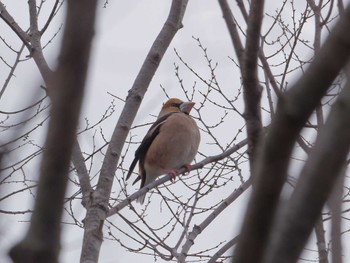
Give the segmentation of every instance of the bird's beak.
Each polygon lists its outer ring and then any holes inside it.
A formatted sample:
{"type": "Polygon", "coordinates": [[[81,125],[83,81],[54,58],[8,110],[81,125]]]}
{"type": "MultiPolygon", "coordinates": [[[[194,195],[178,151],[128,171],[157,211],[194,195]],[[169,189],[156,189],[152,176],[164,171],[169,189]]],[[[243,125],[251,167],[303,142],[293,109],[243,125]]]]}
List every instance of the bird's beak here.
{"type": "Polygon", "coordinates": [[[180,111],[185,113],[189,114],[191,110],[195,104],[194,102],[183,102],[180,106],[180,111]]]}

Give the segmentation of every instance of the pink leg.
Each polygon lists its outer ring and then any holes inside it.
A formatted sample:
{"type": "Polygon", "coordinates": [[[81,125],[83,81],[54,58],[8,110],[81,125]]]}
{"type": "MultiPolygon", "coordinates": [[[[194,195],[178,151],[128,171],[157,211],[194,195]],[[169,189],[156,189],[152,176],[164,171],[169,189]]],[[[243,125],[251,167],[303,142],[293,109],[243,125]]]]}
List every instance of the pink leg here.
{"type": "MultiPolygon", "coordinates": [[[[173,182],[175,181],[177,173],[178,173],[178,169],[172,169],[168,170],[164,170],[164,173],[167,174],[171,174],[172,177],[171,180],[173,182]]],[[[191,165],[187,163],[188,164],[183,164],[185,165],[181,166],[187,169],[187,174],[189,174],[191,170],[191,165]]],[[[186,172],[184,172],[183,175],[186,175],[186,172]]]]}
{"type": "MultiPolygon", "coordinates": [[[[181,166],[187,169],[187,175],[190,173],[191,169],[191,165],[187,163],[188,164],[183,164],[185,165],[181,166]]],[[[186,175],[186,172],[184,172],[183,175],[186,175]]]]}
{"type": "Polygon", "coordinates": [[[178,170],[176,169],[172,169],[170,170],[164,170],[164,173],[169,174],[171,174],[171,180],[174,184],[174,182],[176,178],[176,174],[177,176],[178,170]]]}

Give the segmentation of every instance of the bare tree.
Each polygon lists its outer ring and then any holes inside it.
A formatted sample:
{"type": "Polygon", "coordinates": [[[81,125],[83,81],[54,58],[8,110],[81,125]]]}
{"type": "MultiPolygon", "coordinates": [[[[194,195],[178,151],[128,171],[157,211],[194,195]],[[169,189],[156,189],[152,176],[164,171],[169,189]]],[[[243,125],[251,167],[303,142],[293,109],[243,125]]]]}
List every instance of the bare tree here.
{"type": "MultiPolygon", "coordinates": [[[[167,19],[149,51],[126,98],[112,92],[104,114],[94,124],[85,119],[85,126],[77,128],[94,30],[97,1],[41,1],[29,0],[28,4],[29,18],[28,30],[21,26],[0,0],[0,18],[20,44],[14,47],[8,39],[0,35],[2,45],[11,56],[0,58],[8,75],[2,77],[3,85],[0,92],[0,99],[8,98],[19,65],[33,61],[38,69],[43,83],[39,89],[34,89],[28,106],[14,111],[1,111],[1,130],[3,134],[1,149],[1,202],[5,203],[19,195],[31,196],[35,201],[34,209],[1,209],[2,216],[31,215],[30,226],[25,238],[12,248],[10,253],[14,262],[58,262],[62,214],[69,217],[71,223],[84,232],[80,262],[98,262],[103,239],[114,242],[131,253],[145,254],[166,261],[189,262],[194,261],[223,262],[228,259],[234,262],[298,262],[311,232],[315,231],[314,249],[318,250],[311,260],[323,262],[343,262],[342,237],[349,231],[341,227],[349,212],[345,206],[349,199],[348,183],[346,179],[350,138],[349,123],[350,103],[347,64],[349,60],[350,7],[344,8],[343,1],[286,1],[270,6],[262,1],[217,1],[223,15],[222,26],[226,26],[232,41],[232,49],[228,59],[240,76],[229,84],[220,74],[220,64],[206,46],[202,38],[193,37],[192,42],[198,49],[207,66],[207,72],[201,72],[193,61],[182,50],[175,48],[174,70],[178,96],[196,102],[194,116],[201,130],[203,140],[190,175],[180,176],[186,170],[180,170],[176,184],[170,183],[171,175],[165,175],[141,190],[135,192],[125,180],[130,159],[148,125],[154,121],[154,116],[149,116],[141,125],[133,122],[151,82],[176,33],[182,28],[188,1],[172,1],[167,19]],[[217,227],[219,232],[224,217],[231,228],[242,215],[233,209],[234,205],[251,186],[252,192],[240,234],[227,239],[219,235],[208,240],[210,227],[217,227]],[[45,54],[45,48],[54,41],[57,35],[63,35],[57,68],[50,67],[45,54]],[[54,20],[58,20],[62,7],[68,8],[63,23],[51,37],[46,35],[54,20]],[[116,103],[122,110],[109,138],[101,127],[102,123],[113,122],[111,116],[117,114],[116,103]],[[29,176],[30,165],[40,160],[39,179],[29,176]],[[149,191],[144,206],[135,206],[133,200],[149,191]],[[79,142],[79,138],[87,138],[92,133],[93,145],[89,148],[79,142]],[[85,220],[77,219],[75,205],[85,208],[85,220]],[[47,128],[44,145],[37,141],[43,127],[47,128]],[[97,135],[103,140],[102,146],[96,143],[97,135]],[[311,23],[314,28],[312,35],[308,28],[311,23]],[[331,228],[323,223],[331,219],[331,228]],[[66,193],[68,183],[73,190],[66,193]],[[293,167],[300,166],[300,172],[293,167]]],[[[162,85],[157,93],[164,98],[172,96],[167,88],[162,85]]],[[[107,0],[104,4],[109,9],[107,0]]]]}
{"type": "MultiPolygon", "coordinates": [[[[49,71],[43,58],[40,40],[41,34],[38,29],[37,16],[37,7],[35,1],[29,1],[31,24],[30,34],[32,38],[27,43],[33,56],[37,56],[37,64],[45,63],[43,74],[46,78],[46,82],[52,103],[50,114],[50,121],[46,139],[37,192],[37,198],[31,220],[30,228],[25,238],[11,250],[10,254],[14,262],[58,262],[60,242],[60,225],[63,209],[63,203],[68,180],[69,167],[73,145],[76,138],[75,133],[80,113],[80,108],[84,92],[85,82],[93,34],[96,6],[96,1],[68,1],[67,10],[66,25],[59,60],[58,68],[53,72],[49,71]],[[80,12],[80,8],[84,5],[88,12],[80,12]]],[[[8,20],[10,16],[3,10],[8,20]]]]}

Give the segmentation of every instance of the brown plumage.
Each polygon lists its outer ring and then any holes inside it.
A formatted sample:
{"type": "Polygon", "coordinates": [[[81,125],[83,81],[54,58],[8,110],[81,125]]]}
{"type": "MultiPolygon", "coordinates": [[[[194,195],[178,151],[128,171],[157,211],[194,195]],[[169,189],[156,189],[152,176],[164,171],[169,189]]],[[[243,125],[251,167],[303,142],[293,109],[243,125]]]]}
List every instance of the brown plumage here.
{"type": "MultiPolygon", "coordinates": [[[[195,122],[189,114],[195,103],[191,102],[184,102],[179,99],[172,98],[165,103],[162,108],[155,123],[152,125],[136,151],[134,160],[131,164],[127,176],[128,180],[135,167],[137,162],[139,162],[139,176],[134,182],[134,184],[141,179],[141,188],[155,180],[159,176],[166,173],[174,173],[183,166],[188,167],[193,160],[197,152],[200,140],[200,132],[195,122]]],[[[141,196],[137,201],[143,204],[145,196],[141,196]]]]}

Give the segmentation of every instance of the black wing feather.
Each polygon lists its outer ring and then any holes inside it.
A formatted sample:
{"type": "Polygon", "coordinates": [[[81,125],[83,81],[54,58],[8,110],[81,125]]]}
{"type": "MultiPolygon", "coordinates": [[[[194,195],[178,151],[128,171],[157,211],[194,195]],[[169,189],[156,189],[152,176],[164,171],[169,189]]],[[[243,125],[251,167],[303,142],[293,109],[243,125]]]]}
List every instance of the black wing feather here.
{"type": "MultiPolygon", "coordinates": [[[[153,124],[137,149],[135,153],[135,156],[133,161],[130,166],[126,179],[128,180],[132,173],[138,161],[140,161],[140,163],[142,163],[150,146],[159,133],[161,127],[168,117],[174,113],[170,113],[161,117],[155,122],[153,124]]],[[[133,183],[133,185],[141,179],[141,178],[140,174],[133,183]]],[[[141,183],[141,188],[142,186],[142,181],[141,183]]],[[[143,178],[143,182],[144,184],[144,180],[143,178]]]]}

